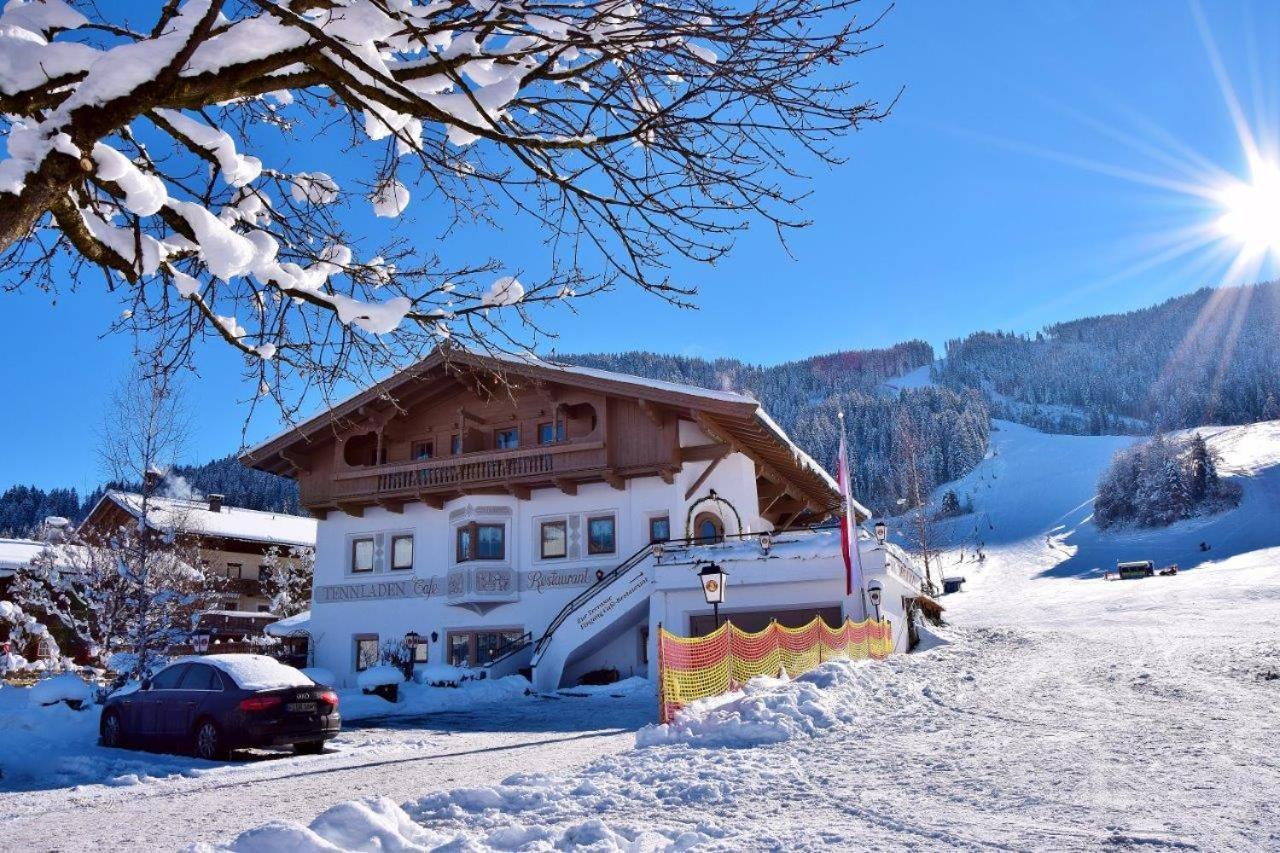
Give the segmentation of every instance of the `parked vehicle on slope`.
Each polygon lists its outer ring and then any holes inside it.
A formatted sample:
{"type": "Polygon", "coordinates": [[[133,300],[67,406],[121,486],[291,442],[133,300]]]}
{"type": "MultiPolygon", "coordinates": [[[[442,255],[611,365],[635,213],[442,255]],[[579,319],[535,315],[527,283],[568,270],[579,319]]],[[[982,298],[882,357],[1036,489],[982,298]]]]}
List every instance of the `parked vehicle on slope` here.
{"type": "Polygon", "coordinates": [[[129,685],[109,696],[103,708],[99,726],[103,746],[188,751],[200,758],[218,760],[226,758],[233,749],[291,746],[297,753],[320,753],[325,741],[336,736],[341,728],[337,693],[329,686],[315,683],[303,673],[264,655],[244,654],[212,655],[180,658],[138,684],[129,685]]]}

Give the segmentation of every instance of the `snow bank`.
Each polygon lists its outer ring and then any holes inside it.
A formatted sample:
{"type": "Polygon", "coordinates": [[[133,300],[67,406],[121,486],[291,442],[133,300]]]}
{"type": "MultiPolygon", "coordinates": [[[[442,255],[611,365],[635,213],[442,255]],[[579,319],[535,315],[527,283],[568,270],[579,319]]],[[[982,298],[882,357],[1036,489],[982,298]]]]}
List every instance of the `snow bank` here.
{"type": "Polygon", "coordinates": [[[740,691],[692,703],[680,711],[672,723],[647,726],[636,733],[636,745],[642,747],[681,743],[702,747],[750,747],[815,736],[838,725],[875,713],[870,706],[869,683],[881,681],[888,668],[878,662],[834,660],[820,666],[794,680],[765,677],[753,679],[740,691]]]}
{"type": "Polygon", "coordinates": [[[29,702],[34,705],[45,706],[65,701],[82,703],[86,705],[92,703],[95,691],[91,686],[72,673],[65,673],[38,682],[29,689],[29,702]]]}
{"type": "Polygon", "coordinates": [[[335,675],[330,670],[319,667],[307,667],[300,671],[318,685],[331,686],[337,683],[335,675]]]}
{"type": "Polygon", "coordinates": [[[445,686],[454,687],[466,681],[476,680],[481,677],[482,672],[466,668],[440,663],[415,664],[413,675],[415,683],[438,687],[445,686]]]}
{"type": "Polygon", "coordinates": [[[265,655],[247,654],[215,654],[182,659],[211,664],[230,676],[237,685],[248,690],[265,690],[292,687],[309,687],[314,682],[300,671],[265,655]]]}
{"type": "Polygon", "coordinates": [[[348,721],[389,716],[411,716],[446,711],[463,710],[488,704],[506,702],[521,698],[532,690],[526,678],[514,675],[502,678],[460,682],[457,687],[437,687],[410,682],[400,684],[397,702],[391,703],[380,697],[363,693],[362,688],[339,691],[341,712],[344,720],[348,721]]]}
{"type": "Polygon", "coordinates": [[[229,844],[215,847],[203,844],[188,847],[190,853],[210,853],[214,851],[235,851],[239,853],[267,853],[271,851],[291,851],[295,853],[319,853],[323,851],[366,850],[395,851],[415,851],[433,849],[454,841],[453,837],[430,831],[414,823],[406,812],[387,797],[371,797],[364,799],[340,803],[323,812],[308,826],[289,821],[275,821],[243,833],[229,844]]]}
{"type": "Polygon", "coordinates": [[[404,671],[395,665],[383,664],[371,667],[359,673],[356,680],[359,687],[363,689],[369,689],[378,687],[403,684],[404,680],[404,671]]]}

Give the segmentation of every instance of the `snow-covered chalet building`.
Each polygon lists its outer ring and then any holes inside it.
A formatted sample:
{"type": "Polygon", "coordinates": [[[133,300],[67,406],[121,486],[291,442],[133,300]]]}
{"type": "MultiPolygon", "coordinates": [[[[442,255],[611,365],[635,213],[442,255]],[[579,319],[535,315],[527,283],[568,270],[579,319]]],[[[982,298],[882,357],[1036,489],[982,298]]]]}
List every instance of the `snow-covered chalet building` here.
{"type": "MultiPolygon", "coordinates": [[[[551,690],[596,670],[616,669],[620,676],[656,675],[652,640],[659,624],[678,634],[702,633],[713,627],[696,570],[710,560],[729,573],[721,615],[750,630],[774,620],[799,625],[822,613],[830,624],[863,616],[860,591],[847,598],[839,531],[805,529],[837,514],[843,501],[831,476],[796,447],[755,401],[740,395],[531,359],[480,355],[449,347],[245,453],[246,465],[298,479],[301,504],[319,519],[312,610],[306,625],[316,666],[331,670],[345,687],[377,659],[380,644],[416,632],[422,639],[417,660],[490,667],[493,676],[525,670],[539,690],[551,690]]],[[[860,552],[867,577],[884,584],[883,610],[903,648],[906,601],[920,595],[920,579],[907,560],[860,532],[860,552]]]]}

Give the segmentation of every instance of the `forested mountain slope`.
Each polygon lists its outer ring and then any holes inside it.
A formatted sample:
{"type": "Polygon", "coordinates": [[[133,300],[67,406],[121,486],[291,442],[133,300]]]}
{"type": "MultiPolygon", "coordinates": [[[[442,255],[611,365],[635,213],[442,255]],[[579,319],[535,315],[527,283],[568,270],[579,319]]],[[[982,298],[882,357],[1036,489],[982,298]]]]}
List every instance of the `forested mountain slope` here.
{"type": "Polygon", "coordinates": [[[1210,424],[1240,424],[1280,417],[1280,281],[1249,286],[1199,290],[1139,311],[1080,319],[1050,326],[1034,337],[996,332],[980,332],[947,344],[945,360],[938,373],[939,382],[954,389],[981,388],[990,395],[994,415],[1022,422],[1048,431],[1085,434],[1145,433],[1210,424]]]}

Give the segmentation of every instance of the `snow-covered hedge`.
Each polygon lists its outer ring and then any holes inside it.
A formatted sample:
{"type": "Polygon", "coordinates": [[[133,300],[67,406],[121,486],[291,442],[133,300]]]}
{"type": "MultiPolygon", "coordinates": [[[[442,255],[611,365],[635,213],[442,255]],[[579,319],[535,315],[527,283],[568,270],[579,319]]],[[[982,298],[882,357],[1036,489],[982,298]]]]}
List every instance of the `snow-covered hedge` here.
{"type": "Polygon", "coordinates": [[[371,667],[359,673],[356,680],[359,687],[363,689],[369,689],[402,684],[405,680],[403,671],[397,667],[389,664],[383,664],[371,667]]]}
{"type": "Polygon", "coordinates": [[[73,673],[63,673],[40,681],[31,687],[28,697],[32,705],[44,706],[64,702],[86,706],[93,702],[95,689],[73,673]]]}
{"type": "Polygon", "coordinates": [[[327,669],[319,667],[307,667],[300,671],[318,685],[328,686],[332,686],[337,683],[336,678],[333,672],[327,669]]]}

